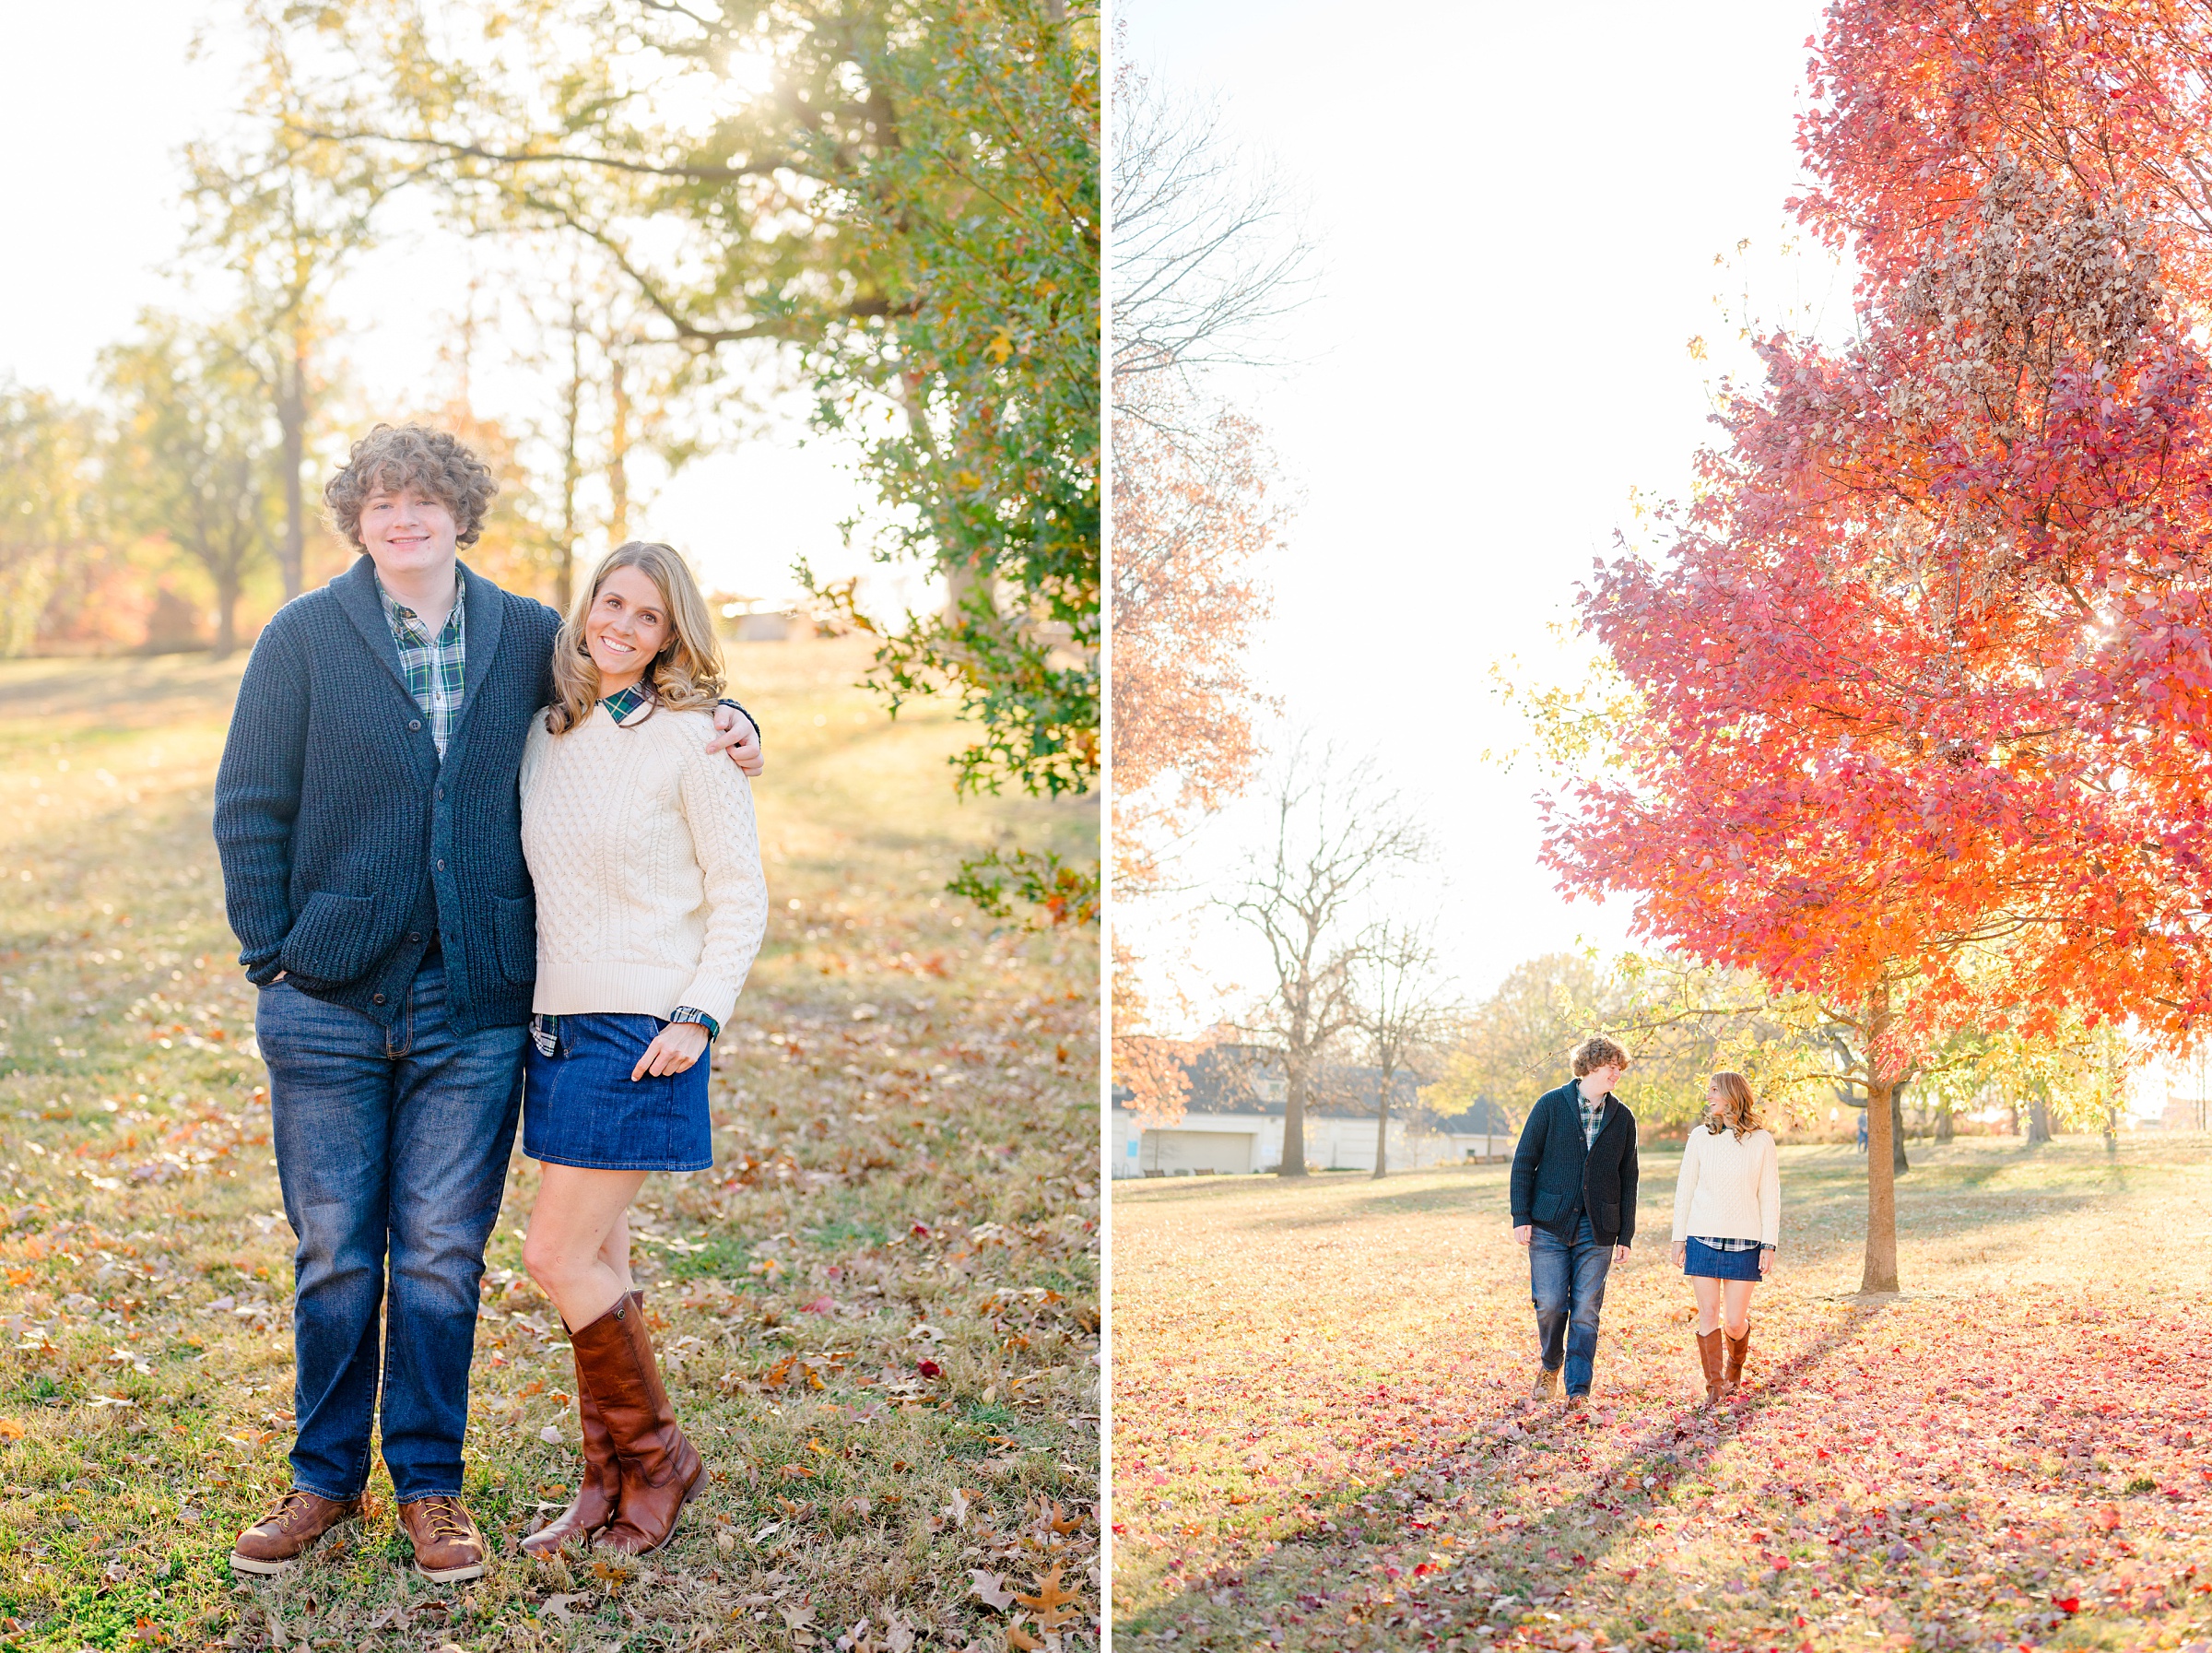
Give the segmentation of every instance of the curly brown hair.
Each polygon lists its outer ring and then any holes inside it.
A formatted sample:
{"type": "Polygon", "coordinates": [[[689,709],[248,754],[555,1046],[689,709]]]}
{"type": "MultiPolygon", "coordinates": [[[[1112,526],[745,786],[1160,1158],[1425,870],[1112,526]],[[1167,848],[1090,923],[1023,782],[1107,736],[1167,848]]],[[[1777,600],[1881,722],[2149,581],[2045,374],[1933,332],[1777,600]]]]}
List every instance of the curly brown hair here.
{"type": "Polygon", "coordinates": [[[467,546],[477,541],[500,485],[490,470],[453,433],[412,423],[397,426],[380,423],[352,447],[347,464],[327,482],[323,494],[339,533],[360,548],[359,517],[368,498],[376,491],[414,489],[443,504],[455,520],[457,545],[467,546]]]}
{"type": "Polygon", "coordinates": [[[1584,1040],[1573,1052],[1571,1061],[1572,1071],[1577,1078],[1584,1077],[1602,1067],[1612,1066],[1626,1069],[1630,1065],[1630,1056],[1618,1043],[1602,1035],[1594,1035],[1584,1040]]]}

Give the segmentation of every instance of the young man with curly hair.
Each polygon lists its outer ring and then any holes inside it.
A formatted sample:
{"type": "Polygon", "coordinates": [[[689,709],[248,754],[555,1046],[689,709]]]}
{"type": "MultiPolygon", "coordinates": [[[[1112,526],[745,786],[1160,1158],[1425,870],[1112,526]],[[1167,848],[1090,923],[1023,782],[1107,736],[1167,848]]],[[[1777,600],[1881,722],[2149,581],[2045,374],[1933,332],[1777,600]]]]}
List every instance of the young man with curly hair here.
{"type": "MultiPolygon", "coordinates": [[[[280,1573],[328,1529],[359,1515],[381,1413],[382,1450],[418,1571],[437,1583],[482,1576],[487,1546],[461,1498],[469,1374],[485,1245],[497,1217],[514,1133],[535,968],[535,902],[520,839],[518,771],[533,712],[551,703],[550,651],[561,617],[541,603],[503,590],[457,560],[477,537],[498,486],[490,472],[449,431],[378,425],[324,490],[337,525],[362,555],[330,584],[287,604],[261,633],[242,679],[218,780],[214,825],[241,965],[260,991],[255,1031],[269,1072],[275,1147],[287,1213],[296,1233],[296,1435],[290,1490],[236,1542],[232,1566],[253,1574],[280,1573]]],[[[735,702],[723,703],[709,748],[759,773],[758,732],[735,702]]]]}
{"type": "Polygon", "coordinates": [[[1584,1409],[1591,1386],[1606,1281],[1611,1263],[1626,1259],[1634,1231],[1638,1172],[1635,1117],[1611,1092],[1630,1063],[1620,1045],[1602,1036],[1585,1040],[1571,1057],[1574,1079],[1537,1099],[1520,1136],[1510,1175],[1511,1218],[1515,1240],[1529,1249],[1540,1364],[1533,1393],[1541,1399],[1558,1392],[1563,1364],[1569,1412],[1584,1409]]]}

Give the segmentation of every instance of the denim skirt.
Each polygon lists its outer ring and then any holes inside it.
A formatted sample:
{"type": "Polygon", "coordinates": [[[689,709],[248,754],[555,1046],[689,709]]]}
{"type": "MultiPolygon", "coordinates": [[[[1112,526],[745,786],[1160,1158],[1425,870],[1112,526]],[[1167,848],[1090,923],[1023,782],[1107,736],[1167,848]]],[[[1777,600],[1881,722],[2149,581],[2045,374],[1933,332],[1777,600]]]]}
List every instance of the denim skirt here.
{"type": "Polygon", "coordinates": [[[587,1013],[558,1016],[553,1038],[541,1037],[537,1022],[526,1055],[523,1152],[539,1162],[586,1168],[680,1172],[702,1170],[712,1165],[708,1087],[711,1051],[681,1074],[629,1078],[639,1059],[665,1022],[648,1014],[587,1013]]]}
{"type": "Polygon", "coordinates": [[[1730,1281],[1758,1281],[1761,1279],[1759,1262],[1761,1253],[1758,1248],[1724,1252],[1695,1238],[1686,1240],[1687,1254],[1684,1268],[1685,1275],[1730,1281]]]}

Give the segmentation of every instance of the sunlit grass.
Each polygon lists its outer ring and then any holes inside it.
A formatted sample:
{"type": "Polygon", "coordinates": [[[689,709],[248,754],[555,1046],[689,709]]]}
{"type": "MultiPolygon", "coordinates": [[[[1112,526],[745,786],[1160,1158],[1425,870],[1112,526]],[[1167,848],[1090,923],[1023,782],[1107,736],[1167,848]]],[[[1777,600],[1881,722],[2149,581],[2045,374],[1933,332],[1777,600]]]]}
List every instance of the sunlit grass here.
{"type": "Polygon", "coordinates": [[[860,691],[852,644],[802,644],[737,650],[738,691],[767,725],[771,773],[755,788],[773,901],[769,943],[715,1057],[716,1170],[649,1181],[638,1219],[643,1276],[672,1391],[714,1475],[675,1546],[643,1563],[544,1568],[512,1553],[541,1504],[565,1500],[577,1462],[570,1362],[552,1310],[521,1273],[517,1235],[536,1179],[518,1157],[489,1261],[472,1400],[467,1496],[500,1556],[482,1585],[436,1589],[412,1576],[380,1468],[368,1518],[277,1584],[241,1586],[224,1564],[232,1539],[284,1484],[290,1430],[289,1246],[269,1153],[267,1104],[208,831],[213,772],[238,667],[194,660],[0,665],[0,1648],[267,1647],[558,1648],[825,1646],[855,1630],[869,1646],[988,1647],[1018,1621],[975,1594],[975,1568],[1027,1594],[1053,1571],[1096,1614],[1096,939],[996,929],[940,891],[960,858],[1006,831],[1094,855],[1088,807],[952,802],[944,762],[959,734],[941,715],[888,723],[860,691]]]}
{"type": "Polygon", "coordinates": [[[1755,1305],[1749,1389],[1737,1404],[1707,1411],[1689,1331],[1690,1291],[1665,1257],[1677,1153],[1646,1151],[1638,1242],[1609,1281],[1592,1411],[1574,1423],[1525,1397],[1535,1368],[1525,1256],[1510,1239],[1503,1165],[1369,1178],[1216,1178],[1114,1189],[1116,1633],[1175,1633],[1178,1647],[1597,1647],[1759,1648],[2176,1647],[2212,1634],[2212,1576],[2188,1571],[2212,1550],[2212,1330],[2198,1236],[2212,1232],[2212,1138],[2144,1135],[2108,1156],[2097,1138],[1919,1145],[1899,1187],[1900,1296],[1859,1297],[1865,1163],[1853,1148],[1784,1148],[1782,1265],[1755,1305]]]}

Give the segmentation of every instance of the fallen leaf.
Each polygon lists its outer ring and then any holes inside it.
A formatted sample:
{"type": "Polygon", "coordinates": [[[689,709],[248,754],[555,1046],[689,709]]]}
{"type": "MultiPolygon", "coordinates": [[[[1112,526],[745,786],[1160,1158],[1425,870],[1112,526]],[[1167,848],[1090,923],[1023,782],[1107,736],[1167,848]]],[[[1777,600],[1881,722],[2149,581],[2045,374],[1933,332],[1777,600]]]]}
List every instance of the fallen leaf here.
{"type": "Polygon", "coordinates": [[[1012,1606],[1016,1599],[999,1576],[985,1569],[971,1569],[973,1593],[991,1607],[1003,1611],[1012,1606]]]}
{"type": "Polygon", "coordinates": [[[1080,1600],[1076,1593],[1064,1590],[1060,1583],[1063,1566],[1055,1564],[1048,1576],[1039,1584],[1035,1594],[1016,1594],[1015,1600],[1037,1614],[1040,1629],[1049,1632],[1059,1630],[1074,1612],[1070,1604],[1080,1600]]]}

